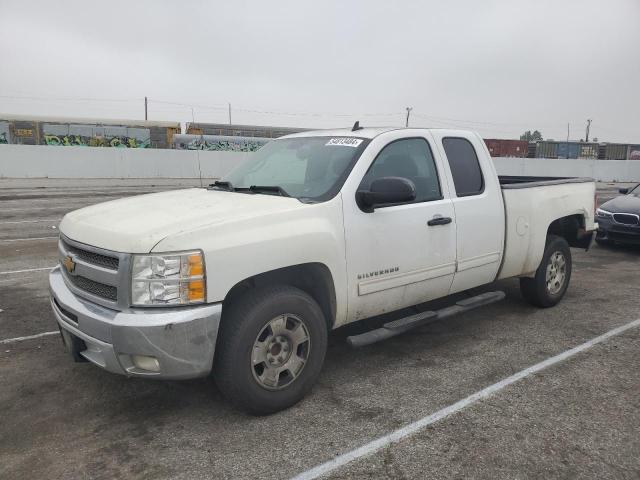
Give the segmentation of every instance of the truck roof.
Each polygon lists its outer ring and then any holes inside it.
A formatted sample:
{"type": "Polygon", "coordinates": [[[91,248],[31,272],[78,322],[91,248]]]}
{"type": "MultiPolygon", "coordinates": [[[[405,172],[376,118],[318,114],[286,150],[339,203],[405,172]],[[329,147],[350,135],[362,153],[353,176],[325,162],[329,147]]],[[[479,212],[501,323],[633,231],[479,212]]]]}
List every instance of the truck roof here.
{"type": "Polygon", "coordinates": [[[318,136],[343,137],[355,137],[372,139],[380,134],[396,130],[404,130],[417,132],[424,131],[438,130],[454,136],[463,134],[467,135],[471,133],[470,131],[457,129],[431,128],[379,127],[365,127],[354,131],[350,128],[313,130],[296,133],[280,137],[281,138],[313,137],[318,136]]]}

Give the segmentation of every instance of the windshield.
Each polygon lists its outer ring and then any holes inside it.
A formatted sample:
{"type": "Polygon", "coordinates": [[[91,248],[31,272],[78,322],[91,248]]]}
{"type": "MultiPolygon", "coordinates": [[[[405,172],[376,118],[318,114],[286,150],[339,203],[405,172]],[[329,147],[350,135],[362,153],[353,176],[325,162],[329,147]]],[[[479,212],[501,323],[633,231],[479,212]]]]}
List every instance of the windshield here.
{"type": "MultiPolygon", "coordinates": [[[[250,155],[248,159],[221,180],[229,183],[233,189],[247,189],[251,187],[278,187],[289,196],[303,200],[322,201],[331,198],[338,192],[356,161],[368,143],[367,139],[352,137],[299,137],[275,140],[250,155]]],[[[269,191],[255,188],[254,192],[264,193],[269,191]]]]}
{"type": "Polygon", "coordinates": [[[637,197],[640,197],[640,184],[639,184],[634,188],[629,192],[629,193],[637,197]]]}

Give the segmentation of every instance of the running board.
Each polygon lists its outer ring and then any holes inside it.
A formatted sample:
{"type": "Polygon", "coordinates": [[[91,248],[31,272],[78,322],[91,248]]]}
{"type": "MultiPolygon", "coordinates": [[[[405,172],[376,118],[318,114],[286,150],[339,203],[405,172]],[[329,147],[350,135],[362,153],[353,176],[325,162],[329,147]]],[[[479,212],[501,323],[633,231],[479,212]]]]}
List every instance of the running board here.
{"type": "Polygon", "coordinates": [[[347,343],[352,347],[356,348],[372,344],[398,335],[417,327],[421,326],[459,314],[483,306],[497,302],[505,298],[505,293],[501,291],[492,291],[458,301],[454,305],[435,311],[426,311],[386,323],[380,328],[361,334],[347,337],[347,343]]]}

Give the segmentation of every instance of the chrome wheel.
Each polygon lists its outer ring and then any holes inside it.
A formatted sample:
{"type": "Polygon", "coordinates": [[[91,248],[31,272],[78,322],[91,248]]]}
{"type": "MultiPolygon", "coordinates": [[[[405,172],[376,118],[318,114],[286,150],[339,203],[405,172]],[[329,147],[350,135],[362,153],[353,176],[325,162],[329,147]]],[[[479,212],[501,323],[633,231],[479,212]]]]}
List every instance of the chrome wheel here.
{"type": "Polygon", "coordinates": [[[567,271],[566,268],[566,260],[564,255],[561,251],[556,251],[551,255],[546,271],[546,287],[549,294],[554,295],[561,291],[566,280],[567,271]]]}
{"type": "Polygon", "coordinates": [[[308,359],[311,346],[309,333],[303,321],[298,317],[292,314],[284,314],[269,321],[261,331],[254,342],[251,360],[251,366],[254,379],[264,388],[271,390],[279,390],[292,383],[301,373],[308,359]]]}

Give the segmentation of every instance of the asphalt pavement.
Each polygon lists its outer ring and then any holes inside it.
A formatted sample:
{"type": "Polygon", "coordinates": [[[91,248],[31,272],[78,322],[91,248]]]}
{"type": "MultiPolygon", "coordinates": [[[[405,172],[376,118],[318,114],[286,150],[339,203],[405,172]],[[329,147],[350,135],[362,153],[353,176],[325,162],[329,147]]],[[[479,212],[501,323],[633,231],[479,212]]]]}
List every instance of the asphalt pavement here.
{"type": "MultiPolygon", "coordinates": [[[[533,308],[521,299],[517,280],[502,281],[485,289],[503,289],[508,296],[504,301],[356,351],[348,347],[344,338],[358,326],[333,331],[321,379],[308,398],[289,410],[260,419],[239,413],[224,401],[211,379],[177,382],[164,382],[115,376],[87,363],[72,363],[56,334],[18,341],[12,339],[56,331],[47,293],[47,272],[56,262],[57,224],[66,212],[87,205],[124,196],[199,185],[199,180],[0,180],[0,478],[97,479],[128,478],[191,479],[195,478],[286,479],[301,474],[424,418],[529,367],[640,318],[640,248],[596,246],[588,252],[573,249],[574,269],[569,291],[559,306],[544,310],[533,308]]],[[[631,328],[522,379],[399,440],[327,472],[328,478],[360,479],[465,478],[509,478],[640,478],[640,328],[631,328]]],[[[600,202],[615,196],[618,185],[600,184],[600,202]]]]}

